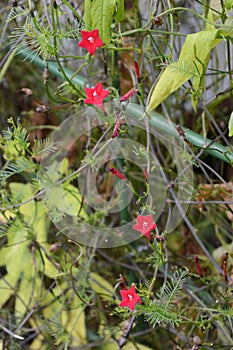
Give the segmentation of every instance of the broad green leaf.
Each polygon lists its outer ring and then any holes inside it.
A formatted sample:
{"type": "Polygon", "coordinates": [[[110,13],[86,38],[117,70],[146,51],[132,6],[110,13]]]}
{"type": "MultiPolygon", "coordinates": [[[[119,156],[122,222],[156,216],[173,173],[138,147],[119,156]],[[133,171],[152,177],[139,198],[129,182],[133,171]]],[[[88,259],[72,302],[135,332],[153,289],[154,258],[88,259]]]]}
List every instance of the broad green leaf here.
{"type": "Polygon", "coordinates": [[[225,4],[225,8],[228,10],[232,9],[233,7],[233,0],[226,0],[225,4]]]}
{"type": "Polygon", "coordinates": [[[232,112],[228,123],[229,135],[229,137],[233,136],[233,112],[232,112]]]}
{"type": "Polygon", "coordinates": [[[159,80],[151,96],[147,110],[148,112],[154,109],[170,95],[189,79],[193,78],[193,87],[197,94],[194,94],[193,103],[194,108],[196,108],[197,100],[201,93],[203,88],[205,71],[208,64],[211,49],[217,45],[222,39],[216,39],[219,30],[215,29],[216,30],[207,30],[192,34],[187,35],[185,42],[182,48],[178,62],[169,64],[161,75],[159,80]]]}
{"type": "Polygon", "coordinates": [[[108,46],[110,42],[111,30],[111,26],[118,23],[124,19],[124,0],[85,0],[85,11],[84,16],[86,29],[88,30],[99,29],[99,35],[102,41],[108,46]]]}

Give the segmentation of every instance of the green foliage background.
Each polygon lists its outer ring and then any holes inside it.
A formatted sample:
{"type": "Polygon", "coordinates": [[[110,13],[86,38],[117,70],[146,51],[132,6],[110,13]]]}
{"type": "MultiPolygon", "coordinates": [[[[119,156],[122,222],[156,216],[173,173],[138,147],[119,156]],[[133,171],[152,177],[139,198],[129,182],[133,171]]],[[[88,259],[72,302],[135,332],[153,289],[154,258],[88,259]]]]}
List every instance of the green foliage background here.
{"type": "MultiPolygon", "coordinates": [[[[0,274],[0,344],[2,349],[90,349],[193,349],[232,349],[233,343],[232,278],[233,274],[232,205],[232,95],[232,1],[181,2],[177,5],[172,1],[144,1],[121,1],[89,0],[73,3],[63,0],[49,3],[23,0],[14,2],[2,1],[0,50],[2,54],[0,79],[1,155],[0,274]],[[85,94],[83,86],[93,86],[100,80],[111,90],[110,98],[116,100],[134,86],[139,93],[132,98],[139,110],[149,113],[155,109],[165,117],[168,125],[184,139],[182,157],[193,166],[195,177],[195,188],[188,212],[183,221],[172,233],[166,236],[166,242],[156,240],[150,245],[144,236],[132,243],[118,248],[100,249],[82,246],[57,230],[55,223],[67,213],[66,200],[80,219],[97,226],[112,227],[123,222],[125,212],[113,218],[106,217],[105,213],[92,212],[84,203],[79,192],[76,172],[84,154],[90,154],[89,163],[94,167],[95,161],[88,147],[98,142],[104,130],[96,130],[89,141],[85,138],[78,143],[71,166],[68,158],[54,167],[42,191],[38,179],[41,158],[50,156],[56,148],[49,133],[82,105],[85,94]],[[89,30],[97,28],[106,45],[92,57],[77,48],[81,29],[89,30]],[[122,275],[129,285],[134,282],[142,300],[133,313],[119,306],[122,275]],[[208,138],[224,147],[219,160],[205,152],[205,143],[197,147],[186,139],[187,128],[204,142],[208,138]],[[63,184],[65,200],[58,202],[59,195],[53,187],[48,191],[46,186],[69,177],[63,184]],[[48,76],[42,70],[38,58],[57,66],[48,76]],[[51,211],[46,210],[43,202],[45,193],[50,193],[50,200],[56,204],[51,211]],[[226,64],[223,70],[219,63],[218,45],[224,45],[222,56],[226,64]],[[134,70],[134,60],[138,61],[142,78],[137,80],[134,70]],[[199,273],[193,256],[198,256],[202,274],[199,273]],[[127,327],[132,315],[136,318],[132,330],[127,327]],[[187,30],[186,17],[189,13],[191,32],[187,30]]],[[[152,139],[151,151],[159,154],[163,169],[172,188],[178,179],[172,158],[161,145],[152,139]]],[[[159,234],[163,232],[171,206],[170,197],[158,223],[159,234]]],[[[134,182],[135,191],[143,206],[142,181],[140,171],[134,182]]],[[[130,136],[146,146],[148,140],[146,135],[136,130],[130,136]]],[[[111,180],[103,181],[102,192],[109,196],[112,192],[111,180]]],[[[129,208],[127,219],[133,221],[139,212],[136,205],[129,208]]],[[[124,170],[130,172],[132,165],[126,162],[124,170]]],[[[119,136],[124,137],[125,129],[119,136]]]]}

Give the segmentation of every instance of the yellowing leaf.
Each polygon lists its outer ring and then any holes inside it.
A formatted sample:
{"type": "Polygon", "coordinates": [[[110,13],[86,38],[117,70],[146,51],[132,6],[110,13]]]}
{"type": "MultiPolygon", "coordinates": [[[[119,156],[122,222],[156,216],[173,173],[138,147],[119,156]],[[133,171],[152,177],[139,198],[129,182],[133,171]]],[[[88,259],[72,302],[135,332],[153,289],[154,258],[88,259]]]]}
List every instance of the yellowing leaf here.
{"type": "MultiPolygon", "coordinates": [[[[24,230],[18,226],[12,225],[8,231],[8,246],[1,249],[0,254],[0,266],[6,266],[7,274],[3,277],[5,278],[0,280],[0,291],[4,291],[4,293],[0,293],[0,307],[2,307],[7,300],[15,293],[15,289],[18,282],[19,278],[26,280],[32,280],[33,274],[33,270],[32,259],[28,245],[28,241],[25,242],[24,235],[24,230]]],[[[20,296],[25,302],[26,305],[28,300],[28,295],[21,294],[20,296]]],[[[26,311],[25,306],[24,307],[24,311],[26,311]]],[[[17,293],[20,294],[20,291],[17,293]]]]}
{"type": "MultiPolygon", "coordinates": [[[[39,334],[33,341],[30,345],[30,350],[34,350],[43,349],[44,337],[42,334],[39,334]]],[[[35,323],[35,327],[38,327],[38,324],[35,323]]]]}
{"type": "Polygon", "coordinates": [[[86,343],[86,333],[85,318],[85,314],[82,308],[75,308],[67,311],[62,311],[62,322],[66,330],[66,332],[70,334],[71,336],[72,341],[71,342],[71,346],[78,346],[82,345],[86,343]]]}
{"type": "Polygon", "coordinates": [[[105,300],[113,300],[114,289],[112,285],[105,279],[98,274],[93,272],[91,272],[90,275],[90,279],[89,283],[92,289],[97,293],[103,296],[105,300]]]}
{"type": "Polygon", "coordinates": [[[45,292],[42,288],[40,279],[38,278],[34,278],[36,274],[36,270],[31,261],[30,262],[31,267],[28,267],[29,272],[30,270],[30,275],[26,276],[22,276],[22,280],[21,280],[17,294],[18,296],[15,301],[15,314],[19,317],[23,317],[26,312],[32,308],[35,304],[41,297],[43,292],[45,292]]]}
{"type": "Polygon", "coordinates": [[[44,273],[47,277],[52,278],[56,278],[57,275],[59,271],[58,270],[54,264],[49,260],[45,254],[44,249],[49,256],[48,250],[49,252],[49,244],[42,243],[41,245],[42,247],[41,252],[41,256],[42,254],[44,264],[42,268],[44,269],[44,273]]]}
{"type": "MultiPolygon", "coordinates": [[[[0,249],[0,266],[5,266],[7,272],[4,279],[0,280],[0,291],[4,290],[4,293],[0,293],[0,307],[17,291],[18,297],[15,302],[15,313],[19,316],[23,316],[40,296],[41,288],[41,281],[38,272],[42,271],[48,276],[55,273],[56,269],[42,251],[43,261],[39,252],[38,248],[31,249],[31,235],[35,236],[39,244],[45,241],[47,236],[46,223],[46,214],[44,208],[43,203],[39,202],[34,202],[33,200],[23,205],[19,209],[23,219],[16,218],[9,228],[7,232],[8,245],[0,249]],[[44,260],[45,265],[42,264],[44,260]]],[[[12,183],[9,186],[12,194],[19,202],[32,198],[33,194],[33,188],[30,184],[12,183]]]]}
{"type": "Polygon", "coordinates": [[[10,218],[14,218],[16,215],[7,210],[7,211],[4,212],[4,215],[0,213],[0,224],[6,224],[10,218]]]}
{"type": "Polygon", "coordinates": [[[194,76],[193,81],[193,88],[197,93],[192,95],[192,103],[195,110],[198,102],[198,100],[202,93],[204,86],[204,76],[209,62],[210,56],[210,52],[222,39],[216,38],[220,30],[217,29],[213,30],[208,30],[193,34],[197,36],[191,39],[195,39],[191,43],[194,48],[194,53],[195,57],[193,61],[197,69],[201,76],[194,76]]]}
{"type": "Polygon", "coordinates": [[[3,281],[3,279],[0,280],[0,309],[4,305],[11,296],[13,293],[12,288],[10,288],[9,283],[11,286],[11,281],[10,279],[5,277],[3,281]]]}
{"type": "MultiPolygon", "coordinates": [[[[38,242],[46,240],[47,232],[46,212],[44,206],[42,202],[35,202],[32,200],[27,203],[19,207],[20,212],[24,217],[24,221],[30,226],[31,224],[33,233],[37,236],[37,240],[38,242]]],[[[23,202],[32,198],[35,193],[31,184],[15,183],[10,183],[9,185],[11,193],[13,194],[15,198],[18,198],[18,202],[23,202]]]]}
{"type": "Polygon", "coordinates": [[[184,83],[194,75],[193,66],[186,66],[188,61],[184,61],[182,62],[180,61],[175,64],[170,64],[164,71],[160,77],[159,81],[155,87],[150,99],[149,104],[147,110],[150,111],[158,107],[158,105],[162,102],[172,93],[176,90],[184,83]]]}
{"type": "Polygon", "coordinates": [[[48,209],[53,209],[54,207],[63,213],[72,216],[77,216],[77,215],[79,211],[82,199],[78,189],[74,186],[70,184],[69,185],[63,186],[58,186],[50,187],[47,192],[47,196],[46,205],[48,209]]]}
{"type": "MultiPolygon", "coordinates": [[[[128,342],[124,347],[124,350],[151,350],[153,349],[142,344],[138,343],[135,344],[129,341],[128,342]]],[[[106,344],[101,347],[102,350],[118,350],[119,348],[115,341],[111,340],[108,341],[110,342],[106,344]]],[[[119,333],[118,337],[119,339],[121,335],[119,333]]]]}
{"type": "Polygon", "coordinates": [[[197,99],[200,95],[202,91],[204,82],[204,76],[207,65],[209,61],[210,50],[219,43],[223,39],[216,39],[218,32],[217,28],[214,30],[207,30],[192,34],[187,35],[185,42],[182,48],[178,62],[169,64],[161,75],[159,80],[151,96],[147,110],[148,112],[154,109],[170,95],[189,79],[193,78],[193,86],[197,93],[196,94],[193,99],[193,106],[196,107],[197,99]]]}
{"type": "MultiPolygon", "coordinates": [[[[119,348],[118,344],[112,339],[110,329],[103,327],[104,331],[104,333],[98,333],[105,339],[105,343],[102,347],[101,345],[101,350],[118,350],[119,348]]],[[[132,343],[129,339],[127,343],[124,347],[124,350],[152,350],[151,348],[139,343],[132,343]]],[[[122,332],[118,332],[115,336],[116,339],[120,339],[122,336],[122,332]]],[[[123,322],[117,326],[119,326],[119,329],[123,329],[124,322],[123,322]]]]}
{"type": "MultiPolygon", "coordinates": [[[[27,183],[28,184],[18,183],[10,183],[9,185],[11,193],[13,194],[15,198],[17,198],[19,203],[29,199],[33,197],[33,193],[31,184],[27,183]]],[[[20,209],[21,214],[23,214],[25,218],[25,220],[28,224],[32,224],[32,223],[35,218],[35,204],[33,200],[21,206],[20,209]]]]}
{"type": "MultiPolygon", "coordinates": [[[[31,327],[40,327],[44,328],[45,324],[47,325],[47,331],[55,337],[57,345],[61,342],[69,339],[69,345],[73,347],[82,345],[86,343],[86,332],[85,313],[83,309],[79,305],[79,301],[70,289],[69,293],[63,292],[67,289],[67,285],[65,282],[60,285],[58,283],[53,289],[53,294],[46,292],[41,302],[43,319],[39,314],[35,314],[36,323],[31,317],[30,321],[31,327]],[[54,296],[58,297],[55,300],[54,296]],[[65,303],[67,299],[68,304],[65,303]]],[[[40,336],[37,342],[33,343],[33,349],[37,349],[36,346],[40,340],[40,336]]]]}

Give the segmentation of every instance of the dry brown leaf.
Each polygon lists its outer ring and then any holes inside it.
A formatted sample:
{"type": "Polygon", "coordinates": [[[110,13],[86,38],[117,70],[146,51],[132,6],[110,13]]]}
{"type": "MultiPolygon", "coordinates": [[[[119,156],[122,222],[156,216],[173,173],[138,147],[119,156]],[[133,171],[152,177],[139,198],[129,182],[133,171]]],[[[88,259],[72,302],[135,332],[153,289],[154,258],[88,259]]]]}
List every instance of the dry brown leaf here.
{"type": "Polygon", "coordinates": [[[233,222],[233,204],[228,204],[228,202],[233,202],[233,182],[229,182],[225,184],[202,184],[199,186],[199,190],[197,195],[196,197],[196,201],[201,203],[198,205],[198,206],[201,211],[204,211],[204,204],[202,204],[202,202],[213,200],[214,201],[224,201],[227,203],[225,204],[220,204],[219,207],[223,210],[225,210],[226,214],[229,219],[229,220],[233,222]]]}

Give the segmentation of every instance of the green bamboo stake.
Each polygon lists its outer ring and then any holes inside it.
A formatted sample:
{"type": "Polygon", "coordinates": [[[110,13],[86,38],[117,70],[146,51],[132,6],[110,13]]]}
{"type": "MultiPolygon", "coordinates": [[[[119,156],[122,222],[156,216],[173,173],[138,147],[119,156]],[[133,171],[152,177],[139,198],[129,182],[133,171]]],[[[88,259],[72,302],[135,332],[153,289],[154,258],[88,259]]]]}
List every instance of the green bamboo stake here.
{"type": "MultiPolygon", "coordinates": [[[[47,62],[43,61],[38,55],[36,55],[31,51],[27,49],[27,50],[20,51],[19,50],[17,54],[25,60],[30,62],[34,64],[40,68],[45,69],[47,62]]],[[[78,85],[80,86],[78,87],[84,88],[86,80],[82,77],[79,75],[75,75],[77,76],[73,77],[74,72],[66,68],[62,68],[66,74],[68,78],[72,78],[72,82],[78,85]]],[[[64,79],[62,72],[61,72],[57,63],[49,61],[48,63],[48,67],[49,73],[59,78],[64,79]]]]}
{"type": "MultiPolygon", "coordinates": [[[[211,139],[205,138],[191,130],[185,130],[185,136],[188,141],[194,146],[199,148],[203,148],[205,152],[209,154],[226,162],[233,164],[233,153],[231,150],[217,142],[213,142],[211,139]]],[[[153,111],[150,114],[150,121],[149,119],[150,126],[154,127],[155,129],[173,137],[178,138],[180,137],[178,133],[175,128],[175,124],[168,122],[163,116],[153,111]]],[[[143,117],[144,111],[142,107],[136,104],[129,104],[126,110],[128,114],[138,119],[143,117]]]]}
{"type": "MultiPolygon", "coordinates": [[[[205,138],[198,134],[190,130],[185,130],[185,136],[188,141],[194,146],[204,149],[204,152],[208,153],[215,157],[228,163],[233,164],[233,151],[217,142],[213,142],[211,139],[205,138]]],[[[178,138],[180,137],[178,133],[175,128],[175,124],[170,123],[162,116],[156,112],[152,111],[150,114],[150,118],[149,122],[151,127],[168,135],[178,138]]],[[[24,60],[28,60],[32,63],[39,67],[43,69],[45,68],[46,64],[40,57],[36,56],[33,57],[33,53],[29,50],[25,50],[19,54],[24,60]]],[[[141,119],[144,114],[143,108],[139,105],[130,103],[126,108],[126,112],[133,117],[137,119],[141,119]]],[[[64,72],[65,72],[67,77],[71,78],[73,83],[77,84],[81,88],[85,87],[86,80],[82,76],[78,75],[72,78],[74,72],[66,68],[63,68],[64,72]]],[[[58,66],[56,62],[49,62],[48,68],[50,73],[60,78],[64,79],[64,77],[58,66]]]]}

